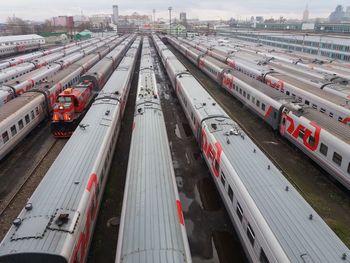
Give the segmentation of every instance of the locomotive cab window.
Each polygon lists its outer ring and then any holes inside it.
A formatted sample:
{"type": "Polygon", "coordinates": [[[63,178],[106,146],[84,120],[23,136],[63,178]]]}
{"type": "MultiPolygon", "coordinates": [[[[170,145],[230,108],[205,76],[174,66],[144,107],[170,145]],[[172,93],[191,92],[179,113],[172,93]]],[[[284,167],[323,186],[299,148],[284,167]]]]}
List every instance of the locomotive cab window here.
{"type": "Polygon", "coordinates": [[[313,136],[309,136],[309,140],[308,141],[311,146],[313,146],[315,143],[315,137],[313,136]]]}
{"type": "Polygon", "coordinates": [[[340,166],[341,166],[342,160],[342,156],[336,152],[334,152],[332,160],[333,160],[333,162],[340,166]]]}
{"type": "Polygon", "coordinates": [[[326,144],[321,143],[320,150],[321,153],[325,156],[327,156],[328,150],[328,146],[324,145],[326,144]]]}
{"type": "Polygon", "coordinates": [[[266,104],[262,103],[261,107],[264,112],[265,110],[265,105],[266,104]]]}
{"type": "Polygon", "coordinates": [[[35,117],[34,111],[31,111],[31,118],[34,119],[35,117]]]}

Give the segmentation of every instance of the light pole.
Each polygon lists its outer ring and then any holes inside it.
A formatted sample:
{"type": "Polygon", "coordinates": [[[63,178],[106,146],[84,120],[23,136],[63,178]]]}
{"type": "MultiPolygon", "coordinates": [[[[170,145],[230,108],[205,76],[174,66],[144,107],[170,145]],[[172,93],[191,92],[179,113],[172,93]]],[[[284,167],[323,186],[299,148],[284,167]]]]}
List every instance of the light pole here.
{"type": "Polygon", "coordinates": [[[172,7],[168,7],[169,13],[169,35],[171,35],[171,15],[172,7]]]}

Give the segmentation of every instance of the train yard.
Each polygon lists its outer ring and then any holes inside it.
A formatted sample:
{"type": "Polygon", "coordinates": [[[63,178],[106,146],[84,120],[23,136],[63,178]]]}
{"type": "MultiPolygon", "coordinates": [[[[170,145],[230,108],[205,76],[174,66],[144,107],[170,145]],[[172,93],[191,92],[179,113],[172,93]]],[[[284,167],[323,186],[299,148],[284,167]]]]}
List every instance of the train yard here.
{"type": "MultiPolygon", "coordinates": [[[[233,262],[288,262],[298,262],[297,258],[328,262],[348,262],[350,242],[350,200],[348,179],[342,181],[290,140],[286,140],[265,118],[259,117],[246,102],[234,96],[201,67],[207,63],[203,55],[194,61],[178,48],[177,40],[171,38],[161,39],[155,35],[142,37],[133,35],[108,39],[115,45],[97,59],[95,53],[100,54],[103,45],[93,41],[89,45],[97,46],[84,55],[75,56],[68,65],[80,60],[80,65],[89,62],[89,69],[84,67],[66,80],[67,85],[56,85],[65,77],[64,69],[54,77],[48,77],[50,84],[40,83],[41,94],[45,93],[46,111],[41,120],[4,154],[0,163],[0,179],[5,182],[0,190],[0,237],[3,241],[0,246],[0,262],[21,262],[25,257],[28,262],[42,262],[60,257],[67,262],[127,262],[143,258],[142,262],[233,262]],[[95,92],[90,109],[83,113],[76,130],[69,140],[52,138],[48,120],[59,92],[71,86],[75,88],[90,87],[95,92]]],[[[337,148],[345,177],[349,176],[348,153],[337,148]]],[[[337,129],[347,130],[346,115],[339,121],[331,119],[337,129]]],[[[300,139],[315,144],[304,137],[317,139],[317,135],[308,134],[305,125],[301,128],[305,136],[300,139]]],[[[243,72],[241,79],[254,86],[265,85],[247,81],[247,75],[262,81],[251,74],[243,72]]],[[[230,72],[223,65],[221,77],[230,72]]],[[[22,73],[21,80],[34,73],[30,72],[22,73]]],[[[17,101],[30,93],[25,93],[13,99],[17,101]]],[[[222,62],[207,58],[219,67],[222,62]]],[[[0,107],[4,107],[15,104],[11,101],[0,107]]],[[[193,45],[192,52],[200,54],[193,45]]],[[[236,74],[232,80],[239,79],[240,75],[236,74]]],[[[321,118],[328,115],[321,111],[321,118]]],[[[344,141],[346,148],[350,142],[344,141]]]]}

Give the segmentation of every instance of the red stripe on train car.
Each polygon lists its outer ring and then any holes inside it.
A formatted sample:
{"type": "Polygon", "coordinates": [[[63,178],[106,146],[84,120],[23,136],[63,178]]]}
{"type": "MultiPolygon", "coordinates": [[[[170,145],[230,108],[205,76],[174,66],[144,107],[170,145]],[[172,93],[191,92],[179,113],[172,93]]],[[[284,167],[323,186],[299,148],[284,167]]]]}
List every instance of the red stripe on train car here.
{"type": "Polygon", "coordinates": [[[91,174],[91,175],[87,184],[86,190],[90,192],[93,184],[96,183],[97,179],[96,173],[95,173],[91,174]]]}
{"type": "Polygon", "coordinates": [[[272,106],[269,106],[269,107],[264,117],[266,119],[269,117],[272,111],[272,106]]]}
{"type": "Polygon", "coordinates": [[[180,223],[180,224],[184,225],[184,219],[182,210],[182,206],[180,200],[176,200],[177,210],[180,223]]]}

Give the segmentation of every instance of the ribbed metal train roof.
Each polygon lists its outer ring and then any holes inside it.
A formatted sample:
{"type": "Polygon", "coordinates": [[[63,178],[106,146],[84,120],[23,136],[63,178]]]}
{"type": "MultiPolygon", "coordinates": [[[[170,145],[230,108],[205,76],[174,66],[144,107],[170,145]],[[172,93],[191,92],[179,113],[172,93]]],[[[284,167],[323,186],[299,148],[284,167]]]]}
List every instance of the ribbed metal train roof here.
{"type": "Polygon", "coordinates": [[[134,117],[134,126],[129,156],[128,167],[123,206],[122,223],[119,236],[120,250],[120,258],[117,258],[117,262],[139,263],[144,262],[152,263],[179,262],[187,262],[185,252],[184,245],[177,208],[175,175],[174,173],[165,124],[158,93],[148,41],[144,41],[144,44],[140,68],[139,81],[134,117]]]}
{"type": "MultiPolygon", "coordinates": [[[[297,191],[266,156],[251,140],[239,127],[234,121],[220,118],[206,120],[205,123],[208,127],[215,123],[220,128],[216,131],[212,129],[212,133],[217,141],[221,144],[223,151],[221,158],[222,160],[224,154],[242,182],[272,231],[277,238],[285,252],[292,262],[297,262],[304,263],[301,255],[305,253],[315,262],[350,262],[341,259],[343,253],[349,254],[349,250],[339,239],[307,202],[302,197],[297,191]],[[231,129],[239,130],[242,136],[226,135],[231,129]],[[311,213],[313,217],[311,221],[309,218],[311,213]],[[287,185],[289,188],[288,192],[285,190],[287,185]],[[226,143],[229,138],[230,144],[226,143]]],[[[210,95],[205,92],[198,92],[198,88],[191,89],[191,86],[186,85],[186,92],[194,105],[201,103],[201,106],[196,108],[202,118],[209,115],[214,116],[219,113],[223,113],[223,116],[227,116],[224,112],[217,104],[213,105],[210,95]]],[[[186,76],[182,80],[186,80],[186,76]]]]}
{"type": "Polygon", "coordinates": [[[309,262],[337,262],[341,263],[349,262],[349,250],[308,203],[302,197],[268,158],[240,128],[233,120],[226,119],[226,114],[218,104],[213,104],[210,96],[193,77],[187,75],[178,80],[184,84],[186,97],[194,104],[199,106],[194,108],[201,118],[222,114],[223,118],[217,117],[203,121],[208,127],[217,142],[219,142],[222,148],[221,160],[226,157],[225,165],[231,166],[238,176],[231,174],[229,179],[235,182],[241,181],[256,205],[256,209],[249,213],[260,213],[263,217],[291,262],[298,262],[302,263],[309,262]],[[238,130],[238,135],[228,135],[231,129],[238,130]],[[342,259],[343,253],[347,253],[347,259],[342,259]],[[212,128],[212,124],[216,124],[217,130],[212,128]],[[285,190],[288,185],[288,191],[285,190]],[[309,219],[312,214],[312,220],[309,219]]]}
{"type": "MultiPolygon", "coordinates": [[[[118,108],[119,100],[104,98],[104,100],[95,101],[81,123],[85,125],[85,128],[77,128],[70,139],[60,153],[31,197],[28,201],[33,206],[32,210],[27,211],[23,209],[18,217],[22,219],[22,224],[18,227],[12,226],[0,246],[0,261],[2,256],[18,253],[49,253],[62,254],[64,243],[67,237],[67,231],[57,230],[58,228],[52,220],[56,212],[60,213],[65,212],[70,214],[70,218],[77,216],[77,220],[81,220],[77,209],[87,185],[94,162],[105,139],[105,134],[110,127],[111,117],[118,108]],[[105,112],[109,112],[108,117],[105,112]]],[[[110,78],[99,96],[103,96],[104,93],[113,92],[113,96],[120,97],[121,91],[126,87],[127,79],[125,76],[127,73],[125,67],[121,70],[116,70],[117,73],[110,78]]],[[[71,221],[69,226],[71,232],[75,232],[75,222],[71,221]]]]}

